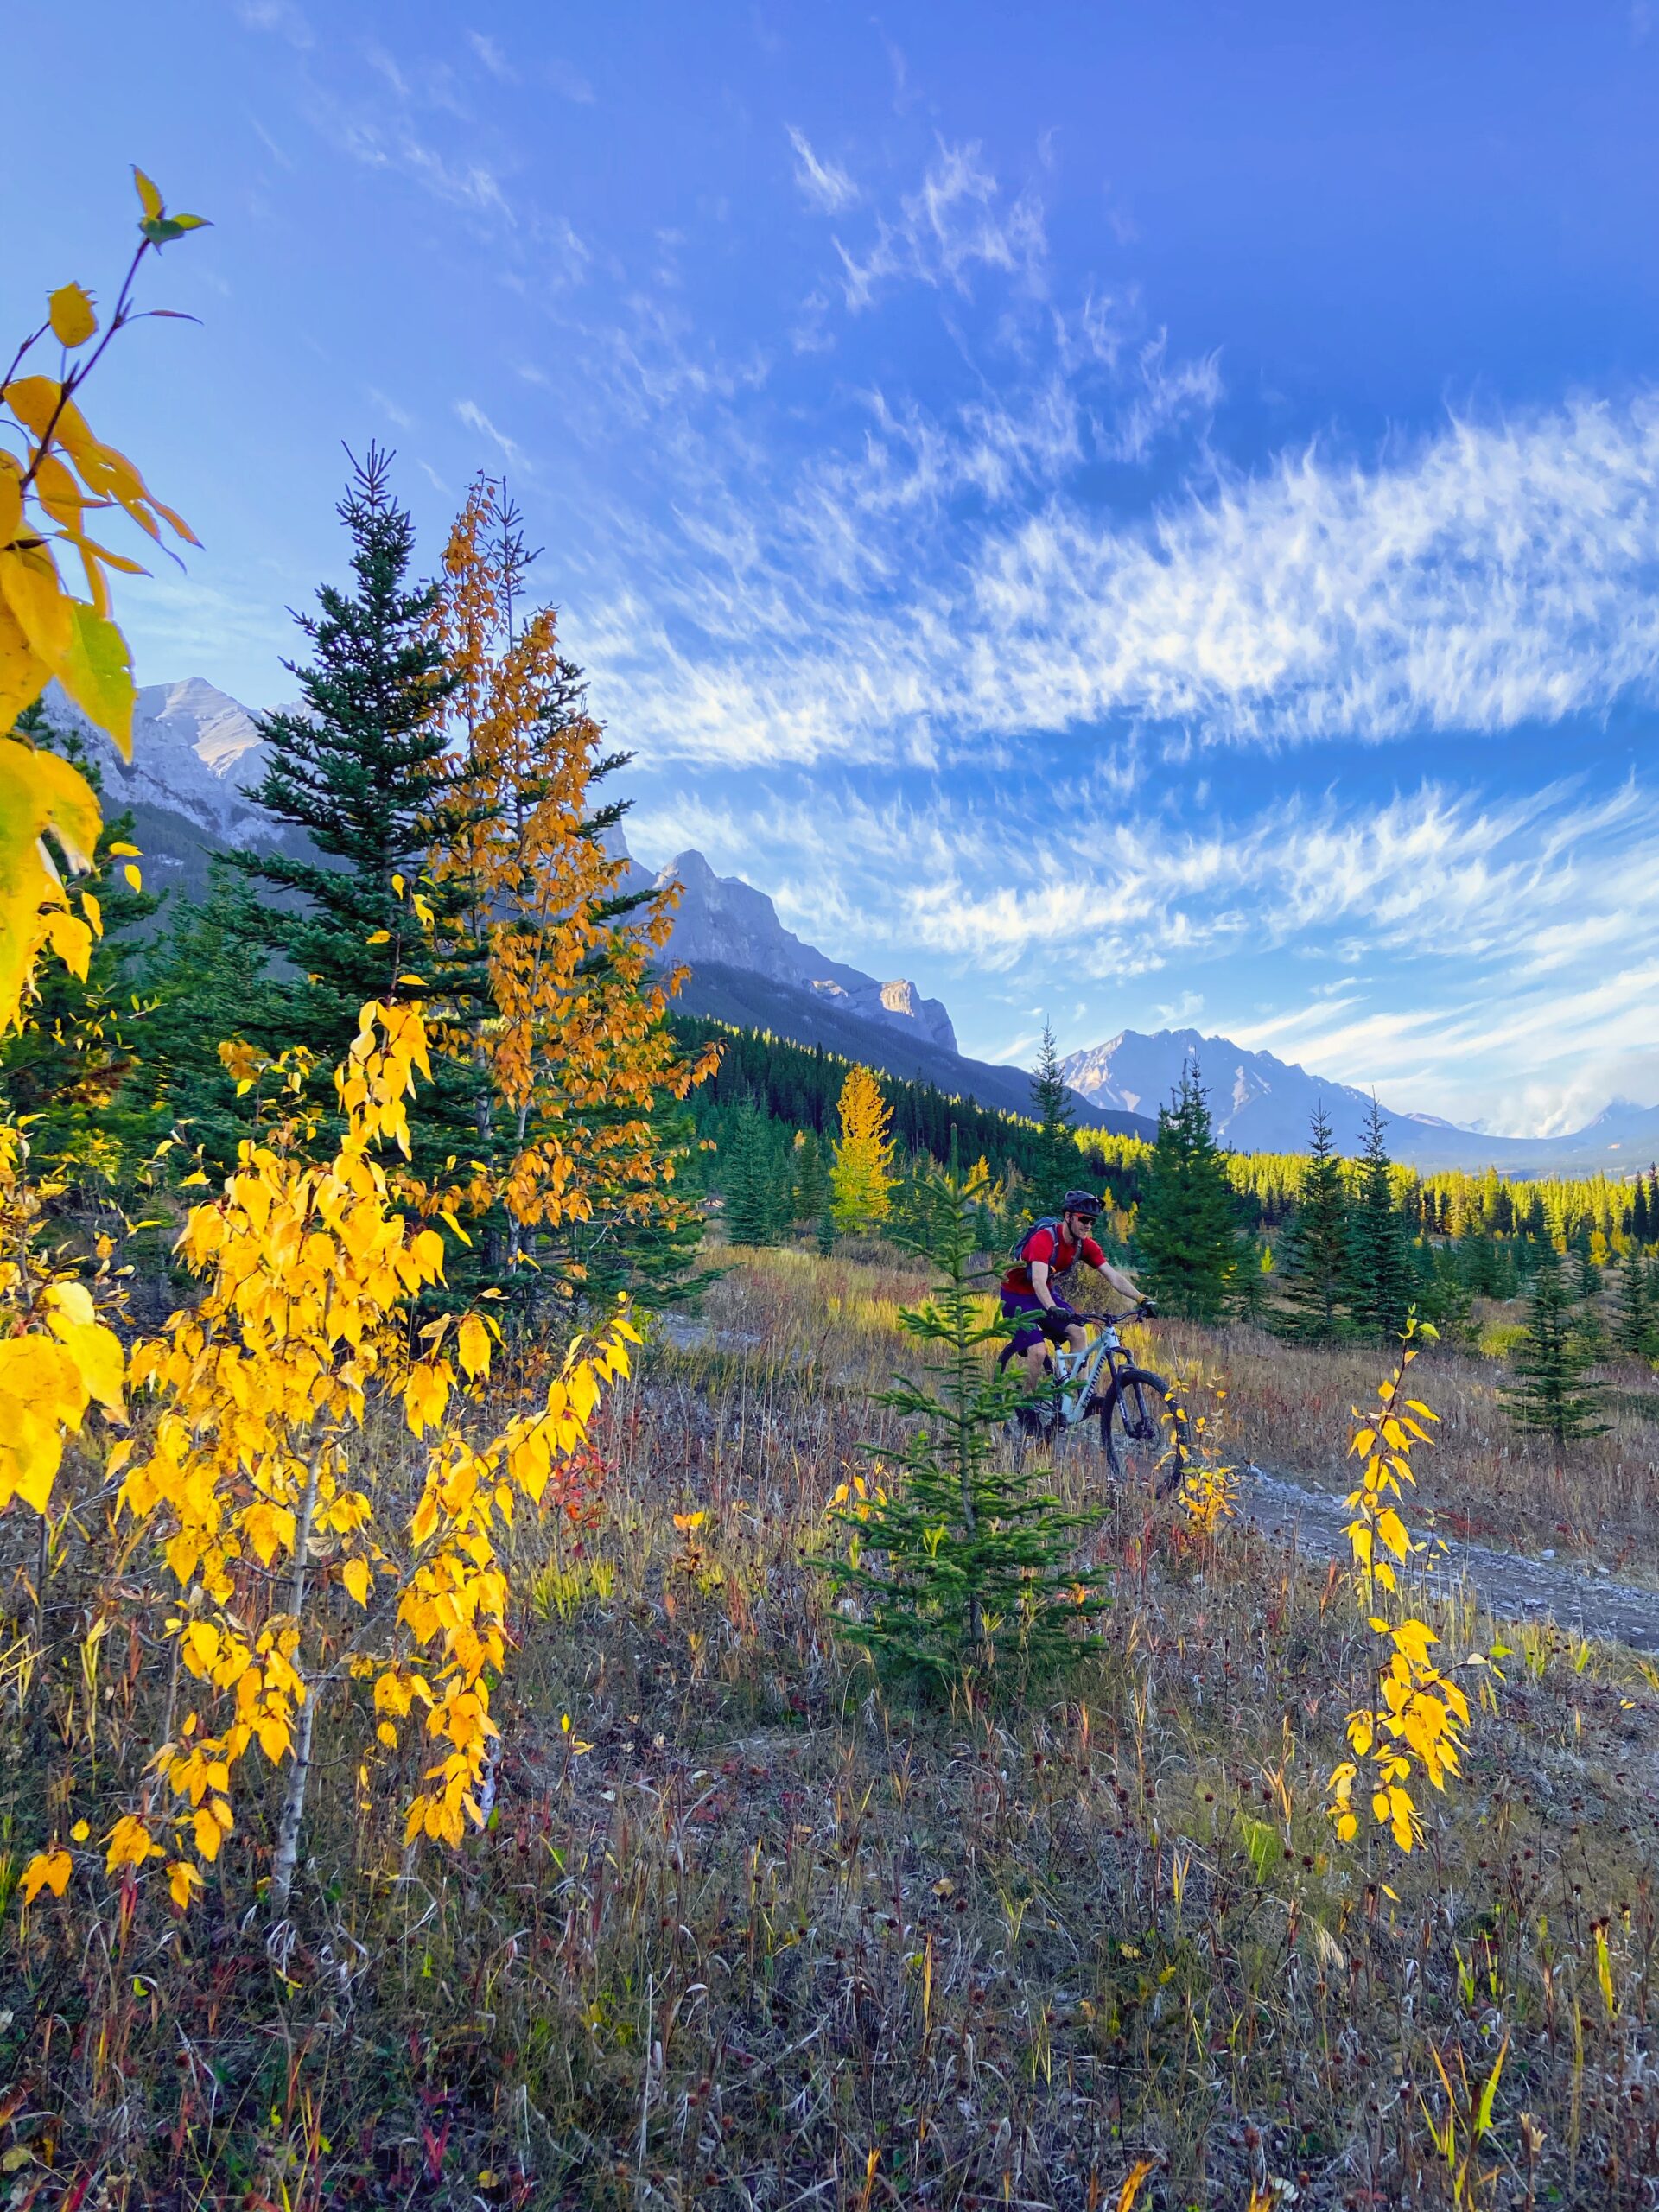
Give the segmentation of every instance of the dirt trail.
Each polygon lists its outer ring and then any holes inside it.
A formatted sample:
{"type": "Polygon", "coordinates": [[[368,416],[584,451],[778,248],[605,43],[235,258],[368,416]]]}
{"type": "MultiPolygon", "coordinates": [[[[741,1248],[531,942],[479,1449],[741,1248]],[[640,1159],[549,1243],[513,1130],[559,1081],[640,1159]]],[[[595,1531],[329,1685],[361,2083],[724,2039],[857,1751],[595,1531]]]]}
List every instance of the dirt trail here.
{"type": "MultiPolygon", "coordinates": [[[[1646,1654],[1659,1652],[1659,1592],[1618,1583],[1605,1570],[1520,1556],[1446,1535],[1446,1550],[1435,1570],[1436,1582],[1467,1585],[1491,1615],[1505,1620],[1553,1619],[1559,1627],[1646,1654]]],[[[1318,1558],[1347,1558],[1349,1548],[1343,1532],[1350,1516],[1344,1494],[1319,1491],[1255,1465],[1247,1470],[1242,1501],[1250,1521],[1268,1533],[1294,1540],[1301,1551],[1318,1558]]]]}

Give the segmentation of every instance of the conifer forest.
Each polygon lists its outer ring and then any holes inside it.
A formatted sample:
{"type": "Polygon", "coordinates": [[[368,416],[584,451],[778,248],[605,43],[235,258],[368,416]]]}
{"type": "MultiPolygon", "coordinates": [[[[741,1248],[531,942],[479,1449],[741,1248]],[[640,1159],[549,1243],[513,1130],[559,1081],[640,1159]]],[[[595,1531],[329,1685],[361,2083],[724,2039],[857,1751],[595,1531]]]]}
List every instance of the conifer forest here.
{"type": "MultiPolygon", "coordinates": [[[[144,412],[205,334],[172,310],[177,273],[238,212],[181,213],[157,178],[117,169],[99,266],[16,301],[0,423],[0,2198],[20,2212],[607,2207],[620,2212],[1062,2207],[1068,2212],[1522,2211],[1659,2202],[1659,1170],[1645,1156],[1568,1173],[1412,1166],[1377,1094],[1346,1145],[1323,1097],[1294,1150],[1236,1147],[1202,1046],[1126,1135],[1072,1087],[1062,982],[1029,1022],[1027,1110],[687,1005],[678,880],[629,855],[647,765],[615,693],[613,639],[588,664],[548,477],[486,435],[432,529],[433,483],[385,436],[340,452],[325,573],[289,613],[247,807],[270,833],[216,846],[188,883],[155,866],[122,779],[143,752],[132,648],[142,612],[214,558],[150,484],[144,412]],[[1035,1381],[1010,1332],[1054,1295],[1076,1332],[1035,1381]]],[[[912,259],[973,184],[958,177],[906,214],[912,259]]],[[[808,149],[805,189],[840,212],[856,193],[808,149]]],[[[848,285],[897,281],[899,232],[848,285]]]]}

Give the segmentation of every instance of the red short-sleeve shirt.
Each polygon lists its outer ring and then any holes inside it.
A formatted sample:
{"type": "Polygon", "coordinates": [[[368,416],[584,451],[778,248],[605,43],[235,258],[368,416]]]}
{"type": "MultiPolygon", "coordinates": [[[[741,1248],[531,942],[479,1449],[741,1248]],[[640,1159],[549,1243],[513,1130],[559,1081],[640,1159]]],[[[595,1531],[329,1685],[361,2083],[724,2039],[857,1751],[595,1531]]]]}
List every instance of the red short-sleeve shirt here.
{"type": "Polygon", "coordinates": [[[1103,1268],[1106,1255],[1093,1237],[1085,1236],[1077,1245],[1066,1239],[1062,1230],[1039,1227],[1032,1233],[1027,1243],[1023,1258],[1011,1268],[1002,1281],[1001,1290],[1011,1294],[1029,1294],[1034,1290],[1030,1270],[1032,1262],[1046,1262],[1052,1274],[1065,1274],[1082,1258],[1096,1269],[1103,1268]]]}

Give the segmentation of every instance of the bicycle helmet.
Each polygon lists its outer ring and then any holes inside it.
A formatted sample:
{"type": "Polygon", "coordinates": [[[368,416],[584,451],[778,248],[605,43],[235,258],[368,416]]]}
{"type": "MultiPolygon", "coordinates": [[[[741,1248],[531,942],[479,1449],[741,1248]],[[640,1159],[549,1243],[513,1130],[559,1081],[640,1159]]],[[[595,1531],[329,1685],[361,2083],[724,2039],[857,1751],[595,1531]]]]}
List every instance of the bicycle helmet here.
{"type": "Polygon", "coordinates": [[[1063,1214],[1076,1213],[1085,1215],[1091,1218],[1097,1217],[1102,1211],[1102,1202],[1096,1194],[1084,1190],[1072,1189],[1065,1193],[1061,1210],[1063,1214]]]}

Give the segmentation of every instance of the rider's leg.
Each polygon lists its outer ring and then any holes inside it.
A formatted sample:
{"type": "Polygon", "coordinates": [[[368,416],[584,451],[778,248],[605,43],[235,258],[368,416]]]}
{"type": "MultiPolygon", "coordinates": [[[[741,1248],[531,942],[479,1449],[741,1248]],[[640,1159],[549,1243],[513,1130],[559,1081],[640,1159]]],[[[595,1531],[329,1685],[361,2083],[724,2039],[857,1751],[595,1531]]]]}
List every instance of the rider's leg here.
{"type": "Polygon", "coordinates": [[[1024,1353],[1024,1367],[1028,1383],[1034,1389],[1040,1389],[1045,1381],[1048,1362],[1048,1346],[1045,1340],[1039,1338],[1024,1353]]]}

